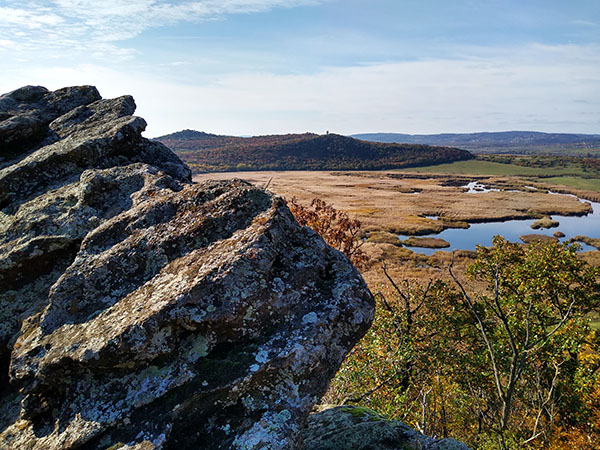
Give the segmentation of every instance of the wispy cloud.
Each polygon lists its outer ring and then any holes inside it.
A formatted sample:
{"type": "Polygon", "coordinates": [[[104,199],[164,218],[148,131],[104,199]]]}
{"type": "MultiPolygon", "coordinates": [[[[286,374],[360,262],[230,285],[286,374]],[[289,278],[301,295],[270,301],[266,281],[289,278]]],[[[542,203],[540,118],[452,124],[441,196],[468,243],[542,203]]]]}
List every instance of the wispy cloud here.
{"type": "Polygon", "coordinates": [[[588,20],[574,20],[570,22],[571,24],[576,25],[588,27],[594,27],[598,26],[598,23],[588,20]]]}
{"type": "Polygon", "coordinates": [[[19,44],[23,49],[52,48],[89,49],[100,52],[108,49],[115,50],[114,43],[136,37],[147,29],[183,22],[196,22],[208,20],[229,14],[252,13],[264,12],[274,8],[318,4],[323,0],[209,0],[174,2],[159,0],[64,0],[32,1],[24,3],[20,0],[8,0],[0,10],[0,39],[9,39],[17,35],[19,44]]]}
{"type": "Polygon", "coordinates": [[[0,24],[11,27],[14,26],[27,29],[38,29],[44,27],[52,27],[64,23],[64,19],[58,15],[52,12],[50,8],[40,7],[35,10],[24,9],[15,7],[0,7],[0,24]]]}

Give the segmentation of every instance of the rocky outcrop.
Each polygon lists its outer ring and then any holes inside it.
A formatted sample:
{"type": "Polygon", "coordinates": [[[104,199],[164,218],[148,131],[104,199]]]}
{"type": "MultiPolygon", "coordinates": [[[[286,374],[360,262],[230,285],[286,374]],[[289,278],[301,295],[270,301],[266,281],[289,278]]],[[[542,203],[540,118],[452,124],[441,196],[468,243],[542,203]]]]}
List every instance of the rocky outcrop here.
{"type": "Polygon", "coordinates": [[[165,147],[142,138],[141,133],[145,126],[143,119],[132,116],[136,106],[130,95],[111,100],[102,100],[94,87],[84,86],[49,92],[45,88],[28,86],[0,97],[0,154],[3,159],[0,164],[0,284],[2,291],[2,307],[0,311],[0,359],[10,350],[23,320],[46,307],[48,290],[74,259],[85,236],[105,221],[132,207],[134,202],[142,202],[148,192],[166,188],[177,191],[190,182],[190,170],[165,147]]]}
{"type": "Polygon", "coordinates": [[[361,277],[342,254],[330,248],[312,231],[297,224],[281,199],[241,181],[190,183],[190,170],[163,145],[143,139],[144,120],[132,115],[136,106],[129,96],[104,101],[94,87],[84,86],[50,92],[40,87],[26,87],[0,97],[0,448],[15,449],[197,448],[212,449],[302,449],[301,429],[312,406],[319,399],[345,355],[366,330],[373,318],[373,300],[361,277]]]}
{"type": "Polygon", "coordinates": [[[433,439],[415,431],[402,422],[385,420],[373,411],[366,408],[350,406],[342,406],[324,410],[309,416],[307,426],[303,433],[305,445],[305,450],[448,450],[469,450],[467,446],[453,439],[433,439]]]}

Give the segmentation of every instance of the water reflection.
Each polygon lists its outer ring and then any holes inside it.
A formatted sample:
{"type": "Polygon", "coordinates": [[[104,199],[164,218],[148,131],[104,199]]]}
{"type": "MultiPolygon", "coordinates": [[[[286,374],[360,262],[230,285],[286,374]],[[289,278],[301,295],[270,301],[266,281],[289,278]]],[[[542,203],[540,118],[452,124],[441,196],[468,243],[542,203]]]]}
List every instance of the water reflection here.
{"type": "MultiPolygon", "coordinates": [[[[442,250],[451,251],[455,249],[475,250],[477,244],[491,247],[493,237],[498,234],[512,242],[521,242],[520,236],[528,234],[537,234],[553,236],[556,231],[560,231],[566,235],[558,240],[562,242],[578,235],[583,235],[592,238],[600,238],[600,203],[579,200],[590,203],[594,211],[586,216],[551,216],[560,223],[558,228],[532,230],[531,225],[536,219],[512,220],[501,222],[492,222],[471,224],[468,229],[447,229],[437,234],[432,234],[425,236],[443,239],[449,243],[450,247],[442,250]]],[[[474,182],[465,186],[472,193],[481,193],[491,191],[474,182]]],[[[426,248],[408,247],[415,252],[430,255],[439,250],[426,248]]],[[[595,250],[595,248],[579,242],[584,251],[595,250]]],[[[411,236],[399,235],[401,241],[411,236]]],[[[571,195],[551,192],[549,193],[559,195],[571,195]]]]}

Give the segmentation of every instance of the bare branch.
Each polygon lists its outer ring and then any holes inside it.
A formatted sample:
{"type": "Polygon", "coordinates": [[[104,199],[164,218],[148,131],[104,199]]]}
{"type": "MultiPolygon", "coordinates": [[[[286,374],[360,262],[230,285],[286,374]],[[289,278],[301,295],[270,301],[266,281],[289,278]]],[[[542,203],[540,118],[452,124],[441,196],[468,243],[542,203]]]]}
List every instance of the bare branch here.
{"type": "Polygon", "coordinates": [[[373,388],[369,390],[357,397],[346,398],[342,401],[342,405],[346,405],[350,403],[359,403],[367,397],[371,395],[388,384],[395,375],[396,374],[392,374],[382,382],[373,388]]]}
{"type": "Polygon", "coordinates": [[[383,271],[386,277],[389,281],[392,286],[396,291],[401,298],[406,302],[408,302],[408,298],[397,285],[393,279],[391,277],[387,271],[387,267],[384,260],[382,264],[383,271]]]}
{"type": "Polygon", "coordinates": [[[505,394],[502,383],[501,384],[500,372],[497,365],[495,354],[481,318],[475,308],[474,304],[464,288],[452,271],[454,260],[454,251],[451,262],[448,268],[450,276],[459,288],[462,294],[463,302],[466,304],[471,315],[477,322],[481,336],[486,346],[492,365],[495,383],[499,399],[503,404],[505,401],[505,394]]]}
{"type": "Polygon", "coordinates": [[[385,309],[392,313],[394,312],[394,310],[388,302],[384,294],[380,292],[378,292],[374,294],[374,298],[375,298],[379,297],[382,301],[383,305],[384,305],[385,309]]]}
{"type": "MultiPolygon", "coordinates": [[[[534,423],[534,427],[532,431],[532,435],[526,440],[522,444],[526,444],[534,440],[545,433],[542,432],[537,432],[539,425],[540,420],[543,413],[546,409],[552,398],[554,393],[560,371],[560,368],[564,361],[560,363],[554,363],[555,371],[551,383],[550,388],[546,397],[542,402],[540,406],[534,423]]],[[[538,375],[538,396],[541,397],[539,382],[539,372],[538,375]]]]}
{"type": "Polygon", "coordinates": [[[572,300],[565,314],[560,322],[548,333],[541,337],[533,343],[527,348],[523,351],[529,352],[534,350],[537,345],[546,341],[562,327],[570,317],[571,311],[576,301],[573,295],[572,300]]]}
{"type": "Polygon", "coordinates": [[[267,190],[269,186],[270,185],[273,178],[272,176],[268,181],[263,188],[265,190],[267,190]]]}

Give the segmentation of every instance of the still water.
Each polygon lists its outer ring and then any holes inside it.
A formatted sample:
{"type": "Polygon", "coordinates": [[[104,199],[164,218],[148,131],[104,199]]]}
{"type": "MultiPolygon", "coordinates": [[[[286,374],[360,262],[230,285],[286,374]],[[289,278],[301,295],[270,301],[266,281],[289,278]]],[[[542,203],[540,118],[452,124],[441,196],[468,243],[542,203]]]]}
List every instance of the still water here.
{"type": "MultiPolygon", "coordinates": [[[[592,238],[600,238],[600,203],[579,200],[590,203],[594,212],[584,216],[552,216],[553,219],[559,221],[560,225],[556,228],[532,230],[531,226],[535,219],[519,220],[512,220],[501,222],[492,222],[471,224],[468,229],[447,229],[437,234],[431,234],[426,236],[444,239],[451,246],[440,250],[451,251],[455,249],[475,250],[477,244],[492,246],[492,238],[496,235],[501,235],[506,239],[512,242],[521,242],[520,236],[528,234],[539,234],[552,236],[556,230],[563,232],[566,236],[558,240],[562,242],[578,235],[583,235],[592,238]]],[[[415,252],[430,255],[441,249],[435,249],[412,247],[406,247],[415,252]]],[[[471,183],[465,187],[469,188],[468,193],[479,193],[489,191],[471,183]]],[[[583,250],[595,250],[595,248],[579,242],[583,250]]],[[[402,241],[410,236],[399,235],[402,241]]],[[[566,195],[564,194],[557,194],[551,193],[555,195],[566,195]]]]}

